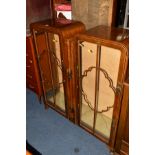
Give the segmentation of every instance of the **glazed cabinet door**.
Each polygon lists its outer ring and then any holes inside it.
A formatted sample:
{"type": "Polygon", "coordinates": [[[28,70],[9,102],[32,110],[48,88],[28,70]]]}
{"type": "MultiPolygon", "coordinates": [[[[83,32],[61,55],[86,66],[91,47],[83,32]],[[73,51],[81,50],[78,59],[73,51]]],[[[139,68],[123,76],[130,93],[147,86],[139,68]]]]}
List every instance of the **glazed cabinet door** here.
{"type": "Polygon", "coordinates": [[[33,34],[36,47],[36,51],[40,73],[41,78],[42,82],[43,91],[44,93],[45,105],[49,106],[54,109],[63,114],[66,115],[66,98],[64,84],[65,86],[64,74],[64,69],[63,58],[61,53],[60,46],[59,35],[48,32],[42,32],[41,30],[35,31],[37,30],[33,30],[33,34]]]}
{"type": "Polygon", "coordinates": [[[108,143],[113,148],[119,114],[120,106],[120,102],[122,93],[121,86],[119,79],[121,79],[124,73],[122,71],[122,67],[124,64],[124,69],[126,68],[124,63],[126,59],[125,54],[118,48],[112,47],[102,44],[98,44],[91,42],[80,40],[78,42],[78,57],[79,79],[79,104],[80,126],[84,128],[97,137],[102,140],[108,143]]]}

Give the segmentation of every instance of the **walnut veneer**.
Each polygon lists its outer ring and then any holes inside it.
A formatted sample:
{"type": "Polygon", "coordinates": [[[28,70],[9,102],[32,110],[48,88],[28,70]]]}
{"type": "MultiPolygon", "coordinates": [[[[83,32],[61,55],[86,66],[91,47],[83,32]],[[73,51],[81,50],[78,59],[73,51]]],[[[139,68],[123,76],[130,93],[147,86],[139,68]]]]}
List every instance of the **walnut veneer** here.
{"type": "Polygon", "coordinates": [[[72,78],[72,69],[71,62],[74,61],[72,56],[71,45],[70,41],[72,37],[81,32],[85,31],[85,27],[81,22],[75,21],[65,20],[67,19],[49,19],[33,23],[30,25],[33,36],[36,52],[36,56],[39,68],[42,84],[43,93],[45,106],[50,107],[54,109],[74,122],[75,122],[74,112],[72,106],[74,101],[73,101],[75,97],[72,92],[73,92],[72,83],[73,79],[72,78]]]}
{"type": "Polygon", "coordinates": [[[78,62],[78,72],[77,77],[80,77],[77,79],[79,88],[77,92],[78,105],[75,110],[78,110],[77,115],[78,120],[80,126],[88,131],[92,134],[105,142],[109,145],[112,150],[114,150],[116,137],[117,134],[118,124],[120,117],[120,113],[122,104],[121,100],[123,95],[123,84],[127,73],[128,61],[128,42],[129,44],[128,30],[116,28],[109,27],[101,25],[82,33],[77,36],[77,44],[78,62]]]}
{"type": "Polygon", "coordinates": [[[33,35],[33,39],[35,46],[35,52],[39,69],[41,84],[43,92],[43,96],[45,107],[51,107],[66,117],[70,120],[86,130],[90,133],[108,144],[112,151],[121,152],[126,149],[126,143],[123,142],[127,139],[122,132],[128,133],[127,128],[120,130],[121,122],[125,123],[128,121],[122,120],[124,112],[127,116],[126,109],[122,112],[126,107],[127,101],[124,99],[126,95],[125,91],[126,87],[124,84],[125,79],[128,75],[128,62],[129,34],[128,30],[103,26],[104,25],[98,26],[87,31],[85,30],[85,26],[80,22],[63,19],[48,19],[48,20],[36,22],[31,24],[31,31],[33,35]]]}

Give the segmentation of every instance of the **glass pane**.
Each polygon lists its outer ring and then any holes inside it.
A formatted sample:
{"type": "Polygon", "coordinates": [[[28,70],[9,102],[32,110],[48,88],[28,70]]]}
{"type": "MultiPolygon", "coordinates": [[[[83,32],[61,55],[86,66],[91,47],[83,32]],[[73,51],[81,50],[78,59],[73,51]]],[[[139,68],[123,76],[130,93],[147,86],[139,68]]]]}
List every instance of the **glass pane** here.
{"type": "MultiPolygon", "coordinates": [[[[99,113],[97,113],[96,125],[95,128],[96,132],[102,135],[104,135],[104,137],[109,138],[110,136],[111,127],[113,112],[113,108],[115,96],[114,92],[110,86],[109,88],[109,80],[107,79],[102,71],[100,71],[100,75],[99,92],[98,109],[98,112],[101,112],[103,110],[106,112],[99,113]],[[106,111],[107,107],[113,107],[108,110],[106,111]]],[[[119,50],[106,47],[102,46],[101,49],[101,60],[100,67],[108,73],[109,78],[111,78],[113,82],[113,87],[116,88],[117,83],[117,79],[118,75],[119,65],[121,53],[119,50]]]]}
{"type": "Polygon", "coordinates": [[[83,79],[82,86],[83,84],[83,90],[85,94],[85,95],[82,96],[82,107],[81,112],[82,110],[81,115],[81,121],[84,122],[85,125],[89,127],[93,128],[94,116],[94,103],[95,87],[95,70],[94,70],[88,74],[86,78],[85,76],[83,79]],[[91,84],[90,81],[90,80],[92,80],[91,84]],[[88,103],[88,102],[90,102],[89,106],[88,103]],[[85,98],[86,96],[86,100],[85,98]]]}
{"type": "Polygon", "coordinates": [[[47,91],[51,89],[52,85],[51,79],[51,75],[49,65],[50,61],[49,63],[49,58],[47,48],[45,33],[41,32],[40,33],[36,35],[36,39],[38,51],[38,56],[40,57],[39,60],[39,64],[41,72],[41,74],[43,81],[43,86],[45,91],[47,91]]]}
{"type": "Polygon", "coordinates": [[[65,104],[64,91],[63,82],[62,69],[61,58],[60,49],[59,36],[55,34],[48,33],[48,38],[50,53],[49,51],[50,57],[50,62],[51,66],[48,68],[50,69],[49,71],[51,74],[51,79],[52,85],[51,89],[46,92],[47,98],[47,99],[51,104],[56,106],[60,108],[61,110],[65,111],[65,104]]]}
{"type": "MultiPolygon", "coordinates": [[[[108,117],[107,118],[106,111],[103,115],[103,113],[97,113],[96,122],[95,130],[97,130],[95,132],[99,134],[104,136],[104,137],[108,139],[110,136],[111,127],[112,119],[108,117]]],[[[112,114],[112,109],[110,111],[112,114]]]]}
{"type": "MultiPolygon", "coordinates": [[[[91,69],[91,71],[87,72],[87,75],[82,78],[82,83],[83,93],[82,97],[81,114],[81,121],[84,125],[88,127],[93,128],[94,116],[94,109],[95,91],[95,73],[96,73],[95,69],[91,69]]],[[[97,48],[96,44],[89,43],[87,42],[83,42],[82,45],[82,73],[83,75],[85,71],[89,69],[88,68],[96,65],[96,52],[97,48]]]]}

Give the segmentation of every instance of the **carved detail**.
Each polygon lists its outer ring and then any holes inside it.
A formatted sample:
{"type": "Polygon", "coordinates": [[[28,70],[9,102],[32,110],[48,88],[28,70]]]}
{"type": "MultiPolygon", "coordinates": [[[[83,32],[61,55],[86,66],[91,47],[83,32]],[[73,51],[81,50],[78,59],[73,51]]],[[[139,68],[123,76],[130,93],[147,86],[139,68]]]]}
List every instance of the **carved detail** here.
{"type": "Polygon", "coordinates": [[[56,54],[51,50],[49,51],[53,54],[52,55],[54,58],[58,67],[62,70],[63,70],[63,66],[61,65],[61,61],[57,58],[56,54]]]}
{"type": "MultiPolygon", "coordinates": [[[[105,77],[109,82],[109,86],[113,91],[115,95],[116,93],[116,89],[113,85],[113,81],[112,80],[108,74],[107,71],[101,68],[92,66],[90,67],[86,70],[85,70],[83,75],[82,76],[82,81],[83,79],[83,78],[87,76],[88,72],[91,72],[93,70],[91,69],[96,69],[101,71],[104,75],[105,77]]],[[[88,105],[93,111],[94,109],[92,106],[90,101],[89,101],[87,96],[82,87],[81,92],[82,90],[82,94],[84,98],[84,99],[88,105]]],[[[109,111],[112,107],[113,108],[114,105],[110,106],[107,106],[107,108],[100,111],[96,111],[97,113],[101,113],[109,111]]]]}

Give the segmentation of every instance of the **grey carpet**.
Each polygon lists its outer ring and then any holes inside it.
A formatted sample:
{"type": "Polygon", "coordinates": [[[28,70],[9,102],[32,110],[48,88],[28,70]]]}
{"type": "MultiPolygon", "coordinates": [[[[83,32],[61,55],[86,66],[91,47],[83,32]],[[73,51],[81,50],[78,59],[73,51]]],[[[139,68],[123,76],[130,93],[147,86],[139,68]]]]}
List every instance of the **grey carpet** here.
{"type": "Polygon", "coordinates": [[[26,138],[29,143],[40,152],[44,155],[110,155],[109,150],[106,144],[105,144],[91,135],[81,128],[76,125],[75,125],[65,118],[50,108],[47,110],[44,109],[44,105],[39,103],[37,96],[31,91],[27,89],[26,92],[26,138]]]}

